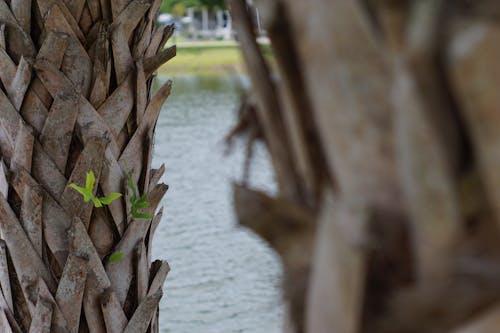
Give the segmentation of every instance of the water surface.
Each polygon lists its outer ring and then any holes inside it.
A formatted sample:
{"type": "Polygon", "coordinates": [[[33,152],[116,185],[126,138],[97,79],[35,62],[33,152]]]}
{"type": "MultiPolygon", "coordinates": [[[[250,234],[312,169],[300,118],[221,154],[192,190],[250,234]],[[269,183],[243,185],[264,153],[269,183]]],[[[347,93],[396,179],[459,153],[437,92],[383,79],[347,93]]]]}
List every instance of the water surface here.
{"type": "MultiPolygon", "coordinates": [[[[231,180],[241,179],[243,162],[243,144],[238,145],[232,155],[225,157],[223,139],[235,120],[238,102],[237,77],[231,76],[213,77],[179,76],[173,78],[174,84],[171,96],[162,110],[157,126],[153,166],[158,167],[164,162],[167,169],[162,181],[171,186],[163,201],[165,213],[154,238],[153,257],[167,259],[172,269],[164,285],[164,296],[160,305],[160,332],[185,333],[277,333],[281,331],[282,311],[280,289],[281,267],[275,254],[258,238],[244,229],[237,227],[231,204],[231,180]]],[[[273,174],[265,150],[257,146],[252,168],[251,184],[269,191],[274,191],[273,174]]]]}

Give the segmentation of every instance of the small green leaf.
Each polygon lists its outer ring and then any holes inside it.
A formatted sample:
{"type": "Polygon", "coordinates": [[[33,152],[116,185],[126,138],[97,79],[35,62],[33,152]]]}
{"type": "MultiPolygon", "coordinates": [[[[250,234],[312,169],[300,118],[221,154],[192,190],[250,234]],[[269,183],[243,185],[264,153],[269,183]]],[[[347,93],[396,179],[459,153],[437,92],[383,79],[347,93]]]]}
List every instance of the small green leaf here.
{"type": "Polygon", "coordinates": [[[87,202],[91,200],[93,196],[92,192],[90,191],[86,188],[81,187],[73,183],[72,183],[68,185],[70,186],[69,187],[75,190],[83,196],[84,203],[85,202],[87,202]]]}
{"type": "Polygon", "coordinates": [[[153,216],[152,215],[145,213],[132,212],[132,217],[138,219],[149,219],[153,216]]]}
{"type": "Polygon", "coordinates": [[[112,193],[109,195],[104,197],[98,198],[94,196],[93,191],[95,183],[95,176],[92,170],[86,173],[86,177],[85,188],[72,183],[68,186],[75,190],[83,196],[84,202],[88,202],[91,200],[96,208],[104,207],[102,205],[109,205],[113,201],[123,195],[119,193],[112,193]]]}
{"type": "Polygon", "coordinates": [[[93,171],[92,170],[88,172],[87,171],[86,178],[86,189],[91,191],[92,193],[94,186],[95,180],[95,176],[93,171]]]}
{"type": "Polygon", "coordinates": [[[147,194],[143,194],[143,195],[139,197],[138,191],[134,182],[129,172],[126,173],[128,184],[132,192],[130,199],[131,207],[131,216],[136,219],[151,219],[152,215],[145,213],[141,213],[137,211],[140,209],[144,209],[150,207],[151,203],[147,201],[147,194]]]}
{"type": "Polygon", "coordinates": [[[69,187],[72,188],[81,194],[84,195],[87,193],[86,189],[77,185],[73,183],[69,184],[69,187]]]}
{"type": "Polygon", "coordinates": [[[146,202],[138,201],[135,205],[136,209],[144,209],[150,207],[151,203],[150,202],[146,202]]]}
{"type": "Polygon", "coordinates": [[[91,199],[92,199],[92,203],[93,202],[95,207],[98,208],[102,207],[102,205],[101,201],[97,198],[93,196],[91,199]]]}
{"type": "Polygon", "coordinates": [[[130,174],[128,172],[127,174],[128,184],[131,189],[133,193],[133,195],[132,197],[135,202],[135,198],[137,198],[138,194],[137,195],[137,190],[133,180],[130,174]]]}
{"type": "Polygon", "coordinates": [[[121,197],[122,195],[123,194],[119,193],[114,192],[110,194],[109,195],[104,197],[100,197],[99,200],[103,205],[108,205],[112,203],[115,200],[121,197]]]}
{"type": "Polygon", "coordinates": [[[108,259],[109,262],[114,263],[120,261],[124,256],[125,255],[121,252],[114,252],[113,255],[112,253],[108,259]]]}

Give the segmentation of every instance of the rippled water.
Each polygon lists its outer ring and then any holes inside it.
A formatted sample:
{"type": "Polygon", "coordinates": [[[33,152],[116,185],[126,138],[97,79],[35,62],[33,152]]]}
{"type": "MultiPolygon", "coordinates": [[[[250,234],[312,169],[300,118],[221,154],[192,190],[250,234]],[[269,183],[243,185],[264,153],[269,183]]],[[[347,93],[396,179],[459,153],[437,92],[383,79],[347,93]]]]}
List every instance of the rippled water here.
{"type": "MultiPolygon", "coordinates": [[[[165,295],[160,305],[160,332],[185,333],[230,333],[234,332],[255,333],[280,333],[282,311],[280,289],[281,268],[277,258],[266,245],[251,233],[237,227],[231,204],[231,180],[241,178],[243,162],[242,143],[229,158],[224,156],[223,138],[234,122],[239,98],[235,83],[237,77],[204,77],[184,76],[174,78],[174,89],[159,118],[156,135],[154,168],[165,162],[166,172],[162,180],[171,186],[164,200],[165,213],[154,240],[153,257],[167,259],[172,269],[164,286],[165,295]]],[[[252,184],[270,191],[274,189],[273,174],[264,149],[258,147],[252,167],[252,184]]]]}

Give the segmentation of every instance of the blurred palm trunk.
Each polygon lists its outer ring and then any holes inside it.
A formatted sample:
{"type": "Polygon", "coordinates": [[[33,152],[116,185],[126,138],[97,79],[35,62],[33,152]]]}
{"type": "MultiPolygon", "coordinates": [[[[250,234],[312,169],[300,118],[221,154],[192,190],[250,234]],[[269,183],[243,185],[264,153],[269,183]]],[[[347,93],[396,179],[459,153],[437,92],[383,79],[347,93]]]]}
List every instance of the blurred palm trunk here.
{"type": "Polygon", "coordinates": [[[163,49],[174,28],[156,25],[161,0],[83,0],[79,1],[25,0],[0,0],[0,288],[0,332],[158,332],[158,307],[163,282],[169,270],[167,262],[158,260],[151,264],[151,243],[154,232],[161,218],[161,211],[155,215],[159,203],[168,187],[158,183],[165,168],[151,169],[153,137],[160,108],[170,93],[170,81],[151,97],[151,82],[157,68],[175,55],[175,47],[163,49]],[[85,203],[80,195],[67,186],[71,183],[84,185],[88,171],[94,171],[97,185],[92,189],[97,197],[120,191],[125,196],[102,208],[94,208],[92,202],[85,203]],[[134,219],[130,214],[130,193],[127,189],[127,172],[141,193],[147,194],[151,206],[144,211],[152,215],[153,219],[134,219]],[[107,258],[115,251],[124,255],[120,261],[111,261],[107,258]]]}
{"type": "Polygon", "coordinates": [[[255,105],[245,105],[243,114],[251,114],[239,129],[250,128],[252,134],[261,133],[271,155],[279,187],[278,197],[272,197],[241,184],[235,186],[235,204],[240,223],[256,231],[281,255],[284,266],[284,293],[287,309],[285,331],[314,333],[395,332],[497,332],[500,315],[500,97],[498,90],[500,79],[500,5],[497,1],[391,0],[322,1],[256,0],[271,43],[277,65],[275,74],[268,66],[256,41],[250,11],[243,0],[231,0],[231,6],[236,29],[253,86],[255,105]]]}

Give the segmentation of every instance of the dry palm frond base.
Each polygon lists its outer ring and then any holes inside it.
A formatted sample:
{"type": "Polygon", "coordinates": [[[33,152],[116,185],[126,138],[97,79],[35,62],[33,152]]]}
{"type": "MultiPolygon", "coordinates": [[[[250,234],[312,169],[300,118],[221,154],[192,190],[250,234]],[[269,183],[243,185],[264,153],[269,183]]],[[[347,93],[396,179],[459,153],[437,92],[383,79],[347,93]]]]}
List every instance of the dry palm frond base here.
{"type": "Polygon", "coordinates": [[[267,241],[281,257],[284,269],[285,333],[367,332],[372,333],[439,333],[444,332],[491,333],[499,331],[500,271],[500,131],[499,105],[500,5],[498,1],[393,0],[331,1],[257,0],[252,3],[257,7],[275,56],[276,68],[269,67],[256,40],[253,11],[245,0],[230,0],[233,21],[252,85],[254,101],[251,113],[244,114],[234,132],[249,128],[250,146],[256,132],[265,140],[276,174],[278,193],[273,197],[248,187],[245,181],[234,187],[234,205],[240,224],[250,228],[267,241]]]}
{"type": "Polygon", "coordinates": [[[161,107],[170,94],[171,84],[170,80],[152,96],[152,80],[158,67],[175,56],[175,47],[163,49],[173,32],[173,26],[157,26],[156,21],[162,1],[80,0],[75,1],[29,0],[0,0],[0,328],[0,332],[72,332],[158,332],[158,305],[169,268],[167,261],[151,261],[151,243],[162,214],[157,208],[168,187],[159,182],[165,167],[155,170],[151,168],[155,127],[161,107]],[[103,198],[113,193],[126,194],[100,207],[84,200],[69,184],[85,184],[87,174],[92,171],[96,186],[91,186],[92,196],[103,198]],[[142,216],[130,214],[132,192],[127,192],[128,180],[147,199],[142,216]],[[113,253],[121,253],[121,260],[108,260],[113,253]]]}

